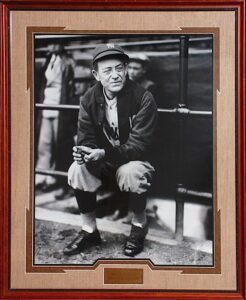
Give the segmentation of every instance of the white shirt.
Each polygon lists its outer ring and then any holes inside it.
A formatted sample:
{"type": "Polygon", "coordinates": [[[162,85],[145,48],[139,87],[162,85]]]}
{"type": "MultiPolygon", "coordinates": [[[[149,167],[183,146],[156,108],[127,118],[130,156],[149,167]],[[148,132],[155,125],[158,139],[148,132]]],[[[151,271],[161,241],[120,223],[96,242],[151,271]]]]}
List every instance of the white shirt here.
{"type": "MultiPolygon", "coordinates": [[[[46,86],[44,92],[44,99],[43,103],[46,104],[53,105],[57,105],[60,103],[61,91],[62,77],[61,64],[61,60],[60,56],[56,56],[53,54],[50,61],[48,66],[45,72],[46,82],[46,86]]],[[[43,117],[49,118],[53,118],[58,117],[60,111],[56,110],[43,110],[43,117]]]]}
{"type": "Polygon", "coordinates": [[[113,98],[114,99],[109,100],[104,90],[103,90],[106,103],[105,108],[105,113],[106,119],[108,124],[105,125],[103,129],[103,131],[105,135],[113,147],[114,146],[119,146],[120,144],[119,134],[118,121],[117,102],[117,97],[113,98]]]}

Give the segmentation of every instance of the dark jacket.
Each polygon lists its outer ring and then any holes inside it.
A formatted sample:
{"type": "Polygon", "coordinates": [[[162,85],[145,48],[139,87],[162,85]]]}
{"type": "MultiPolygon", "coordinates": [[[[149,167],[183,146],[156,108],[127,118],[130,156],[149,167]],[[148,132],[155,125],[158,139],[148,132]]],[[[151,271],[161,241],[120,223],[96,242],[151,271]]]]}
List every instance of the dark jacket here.
{"type": "Polygon", "coordinates": [[[118,124],[119,128],[120,141],[121,145],[113,147],[104,135],[103,128],[106,122],[105,115],[105,102],[102,85],[98,83],[88,91],[83,97],[80,103],[80,107],[78,123],[78,145],[82,145],[94,148],[100,148],[105,149],[105,160],[116,164],[120,165],[133,160],[149,160],[148,154],[153,141],[156,123],[157,123],[157,108],[153,97],[151,93],[132,81],[127,80],[125,86],[117,95],[118,124]]]}

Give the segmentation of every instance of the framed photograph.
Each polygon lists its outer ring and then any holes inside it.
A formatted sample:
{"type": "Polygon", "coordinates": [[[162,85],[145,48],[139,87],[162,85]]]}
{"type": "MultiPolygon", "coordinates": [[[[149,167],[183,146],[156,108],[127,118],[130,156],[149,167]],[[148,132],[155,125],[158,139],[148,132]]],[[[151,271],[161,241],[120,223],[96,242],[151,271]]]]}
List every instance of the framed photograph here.
{"type": "Polygon", "coordinates": [[[231,299],[245,299],[245,147],[245,1],[206,2],[168,1],[153,2],[97,1],[16,1],[0,0],[1,12],[1,180],[1,299],[231,299]]]}

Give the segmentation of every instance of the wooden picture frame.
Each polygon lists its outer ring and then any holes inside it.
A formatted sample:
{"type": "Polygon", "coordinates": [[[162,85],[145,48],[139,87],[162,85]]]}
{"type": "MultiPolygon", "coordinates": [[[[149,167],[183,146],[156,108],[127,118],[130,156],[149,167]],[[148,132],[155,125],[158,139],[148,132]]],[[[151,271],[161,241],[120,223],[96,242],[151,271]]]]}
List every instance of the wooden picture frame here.
{"type": "MultiPolygon", "coordinates": [[[[42,1],[24,0],[0,0],[1,14],[1,81],[0,85],[1,103],[1,212],[1,266],[0,299],[242,299],[246,299],[245,289],[246,251],[245,227],[246,223],[245,186],[245,41],[245,1],[238,0],[197,2],[193,1],[134,1],[91,1],[73,0],[67,3],[63,0],[42,1]],[[22,94],[25,99],[32,99],[32,82],[33,78],[32,61],[32,34],[38,32],[99,32],[112,31],[109,21],[111,15],[115,32],[139,31],[143,33],[149,21],[152,32],[163,32],[164,17],[170,16],[170,28],[166,32],[199,33],[201,29],[215,35],[214,70],[214,110],[215,114],[214,123],[214,183],[216,216],[215,221],[216,234],[214,244],[215,262],[214,267],[202,270],[194,268],[156,268],[148,261],[136,261],[123,263],[99,262],[94,266],[79,270],[83,280],[88,276],[88,282],[79,289],[79,282],[72,282],[76,276],[76,268],[61,269],[48,266],[35,269],[28,257],[32,257],[32,230],[33,212],[32,208],[33,186],[33,169],[32,120],[33,110],[32,105],[18,102],[22,94]],[[124,276],[140,276],[140,283],[118,282],[108,284],[103,274],[117,268],[123,272],[132,268],[132,273],[124,276]],[[79,12],[83,18],[88,17],[88,27],[82,19],[80,28],[69,13],[77,20],[79,12]],[[143,285],[152,277],[157,281],[156,285],[143,285]],[[20,63],[25,76],[21,77],[16,62],[20,63]],[[174,285],[165,280],[174,273],[174,285]],[[126,23],[126,12],[132,24],[126,23]],[[90,281],[96,275],[95,287],[90,281]],[[164,275],[163,279],[157,279],[162,271],[164,275]],[[211,28],[208,29],[209,18],[211,18],[211,28]],[[68,20],[68,25],[63,23],[63,19],[68,20]],[[212,13],[216,13],[216,18],[212,17],[212,13]],[[181,283],[187,281],[187,287],[181,283]],[[134,275],[134,270],[141,271],[134,275]],[[22,123],[24,129],[17,125],[22,123]],[[97,273],[92,274],[98,266],[97,273]],[[50,17],[53,12],[56,18],[50,17]],[[225,75],[230,74],[229,80],[225,75]]],[[[112,277],[120,275],[111,273],[112,277]]]]}

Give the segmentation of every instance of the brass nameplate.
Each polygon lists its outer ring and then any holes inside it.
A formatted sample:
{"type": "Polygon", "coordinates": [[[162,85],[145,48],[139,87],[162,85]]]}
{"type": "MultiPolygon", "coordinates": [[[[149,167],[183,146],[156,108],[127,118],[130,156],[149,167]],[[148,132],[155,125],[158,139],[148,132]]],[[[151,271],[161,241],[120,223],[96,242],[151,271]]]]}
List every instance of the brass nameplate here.
{"type": "Polygon", "coordinates": [[[104,284],[143,284],[143,269],[122,268],[105,268],[104,271],[104,284]]]}

